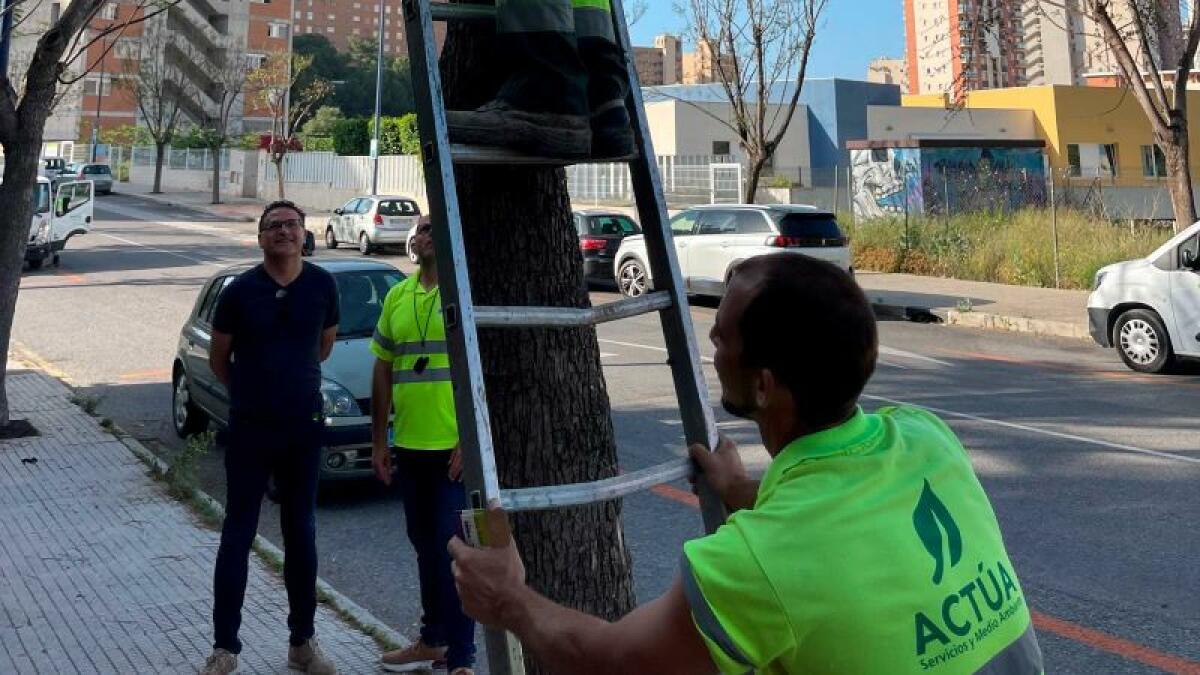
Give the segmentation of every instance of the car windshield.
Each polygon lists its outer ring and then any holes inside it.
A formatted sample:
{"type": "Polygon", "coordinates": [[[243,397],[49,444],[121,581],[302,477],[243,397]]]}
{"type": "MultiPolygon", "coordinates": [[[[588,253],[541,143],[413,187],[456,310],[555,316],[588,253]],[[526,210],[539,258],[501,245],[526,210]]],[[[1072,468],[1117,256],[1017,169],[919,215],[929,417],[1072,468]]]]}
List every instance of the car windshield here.
{"type": "Polygon", "coordinates": [[[43,183],[38,183],[33,192],[33,204],[35,213],[44,213],[50,211],[50,185],[43,183]]]}
{"type": "Polygon", "coordinates": [[[379,203],[378,214],[382,216],[410,216],[419,215],[420,211],[416,203],[409,200],[384,200],[379,203]]]}
{"type": "Polygon", "coordinates": [[[595,236],[616,235],[628,236],[642,233],[637,223],[627,216],[613,215],[615,216],[593,216],[585,218],[588,224],[588,234],[595,236]]]}
{"type": "Polygon", "coordinates": [[[811,239],[832,239],[844,237],[834,216],[827,213],[777,213],[773,216],[783,236],[811,239]]]}
{"type": "Polygon", "coordinates": [[[96,166],[92,166],[85,169],[84,173],[93,174],[111,174],[110,168],[106,165],[98,165],[96,166]]]}
{"type": "Polygon", "coordinates": [[[338,286],[340,309],[340,318],[337,338],[371,337],[381,313],[384,301],[389,290],[405,278],[399,271],[389,270],[355,270],[336,273],[335,278],[338,286]]]}

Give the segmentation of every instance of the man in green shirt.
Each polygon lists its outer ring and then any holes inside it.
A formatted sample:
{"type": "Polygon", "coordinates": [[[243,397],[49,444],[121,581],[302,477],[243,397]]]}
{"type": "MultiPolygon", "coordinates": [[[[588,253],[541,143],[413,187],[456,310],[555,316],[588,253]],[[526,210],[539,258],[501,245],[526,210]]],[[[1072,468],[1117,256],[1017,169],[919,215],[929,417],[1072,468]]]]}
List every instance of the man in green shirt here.
{"type": "Polygon", "coordinates": [[[856,403],[875,366],[878,349],[876,326],[868,301],[849,275],[830,264],[801,255],[777,254],[750,259],[738,267],[720,307],[711,335],[725,410],[754,421],[772,460],[760,482],[747,477],[733,443],[724,439],[714,453],[695,445],[689,451],[733,515],[716,533],[685,544],[679,577],[664,595],[612,624],[559,606],[529,589],[502,510],[495,506],[487,513],[491,548],[473,549],[454,539],[455,577],[466,611],[485,624],[510,629],[551,672],[746,673],[1041,673],[1041,656],[1024,597],[1006,553],[995,516],[960,443],[942,421],[918,408],[887,408],[868,415],[856,403]]]}
{"type": "Polygon", "coordinates": [[[422,608],[421,635],[409,647],[384,653],[379,664],[388,672],[405,672],[443,666],[450,675],[471,675],[475,656],[474,622],[465,615],[454,587],[446,545],[457,529],[459,511],[465,504],[461,459],[444,322],[429,217],[420,218],[411,246],[420,263],[420,272],[392,288],[388,293],[370,348],[375,357],[372,393],[373,464],[377,477],[389,486],[393,480],[392,451],[398,464],[395,474],[404,507],[407,534],[417,554],[422,608]],[[392,438],[387,436],[389,413],[392,421],[392,438]]]}

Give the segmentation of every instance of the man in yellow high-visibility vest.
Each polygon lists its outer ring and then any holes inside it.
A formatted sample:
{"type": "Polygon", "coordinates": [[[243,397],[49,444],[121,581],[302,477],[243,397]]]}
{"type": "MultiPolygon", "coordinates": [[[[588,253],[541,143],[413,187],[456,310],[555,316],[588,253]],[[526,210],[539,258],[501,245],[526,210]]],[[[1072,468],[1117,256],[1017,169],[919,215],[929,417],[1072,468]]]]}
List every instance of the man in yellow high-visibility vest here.
{"type": "Polygon", "coordinates": [[[505,59],[509,75],[495,99],[474,111],[448,111],[447,120],[453,142],[509,147],[532,154],[560,158],[615,158],[633,154],[633,137],[625,101],[629,91],[628,68],[616,41],[610,0],[497,0],[498,57],[505,59]]]}
{"type": "Polygon", "coordinates": [[[475,657],[474,622],[465,615],[452,580],[447,544],[457,530],[458,512],[466,502],[461,476],[462,468],[443,315],[429,217],[422,217],[410,244],[420,263],[420,272],[392,288],[387,295],[370,349],[376,357],[372,391],[373,464],[377,477],[389,486],[393,480],[392,449],[398,463],[396,474],[405,511],[406,531],[417,554],[422,615],[420,636],[409,647],[383,654],[380,667],[390,672],[406,672],[444,666],[451,675],[471,675],[475,657]],[[387,437],[389,415],[394,429],[391,439],[387,437]]]}

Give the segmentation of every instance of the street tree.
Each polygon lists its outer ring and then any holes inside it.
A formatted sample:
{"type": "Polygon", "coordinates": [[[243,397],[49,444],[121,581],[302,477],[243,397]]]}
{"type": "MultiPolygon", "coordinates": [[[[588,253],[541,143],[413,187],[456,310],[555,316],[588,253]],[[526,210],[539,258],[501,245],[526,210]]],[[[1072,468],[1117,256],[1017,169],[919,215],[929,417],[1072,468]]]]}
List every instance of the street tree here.
{"type": "Polygon", "coordinates": [[[169,55],[168,46],[174,41],[171,33],[163,26],[148,27],[140,42],[140,58],[124,60],[125,77],[118,80],[120,86],[128,90],[137,107],[142,128],[150,137],[155,147],[155,169],[152,193],[157,194],[161,192],[162,171],[166,149],[171,143],[181,123],[186,116],[185,108],[194,107],[198,92],[191,78],[184,75],[179,66],[169,55]]]}
{"type": "MultiPolygon", "coordinates": [[[[45,124],[62,89],[77,84],[91,64],[80,66],[90,46],[103,40],[106,53],[131,26],[166,11],[175,1],[134,0],[123,20],[110,22],[103,28],[88,31],[87,27],[106,0],[76,0],[63,4],[59,15],[39,37],[25,68],[10,78],[10,71],[0,68],[0,145],[4,153],[3,181],[0,185],[0,212],[5,214],[4,225],[0,229],[0,366],[7,363],[12,327],[29,228],[33,212],[33,191],[36,184],[45,124]]],[[[0,367],[0,436],[21,435],[30,431],[28,422],[11,420],[6,390],[3,386],[6,376],[6,368],[0,367]]],[[[22,3],[9,1],[9,11],[22,12],[22,3]]]]}
{"type": "MultiPolygon", "coordinates": [[[[482,329],[480,348],[500,481],[506,487],[574,483],[614,477],[618,468],[610,406],[594,328],[571,329],[482,329]]],[[[473,300],[480,305],[587,307],[590,303],[563,169],[514,166],[461,166],[455,171],[473,300]]],[[[634,608],[630,555],[622,533],[620,500],[574,508],[513,515],[514,532],[533,588],[559,602],[613,620],[634,608]]],[[[441,62],[448,108],[463,110],[475,109],[493,96],[503,77],[493,30],[466,23],[451,24],[441,62]]],[[[537,664],[529,663],[530,672],[541,672],[537,664]]]]}
{"type": "Polygon", "coordinates": [[[313,116],[318,106],[333,93],[333,85],[324,79],[308,79],[303,87],[297,87],[313,64],[313,57],[279,53],[269,56],[263,65],[249,73],[246,87],[255,93],[259,105],[268,112],[271,124],[266,150],[276,173],[279,199],[285,198],[285,186],[283,164],[289,151],[300,145],[298,135],[304,123],[313,116]]]}
{"type": "Polygon", "coordinates": [[[793,120],[805,80],[811,51],[828,0],[677,0],[676,9],[687,18],[689,37],[711,54],[715,77],[730,108],[727,114],[716,112],[702,104],[684,101],[733,132],[744,155],[747,171],[743,199],[748,204],[755,201],[761,175],[772,159],[793,120]]]}
{"type": "Polygon", "coordinates": [[[211,56],[193,51],[194,62],[203,64],[212,82],[210,94],[215,102],[215,107],[208,111],[202,133],[205,145],[212,153],[212,204],[221,204],[220,185],[221,151],[229,141],[235,111],[239,110],[245,98],[247,81],[254,66],[249,56],[239,46],[230,41],[213,51],[211,56]]]}

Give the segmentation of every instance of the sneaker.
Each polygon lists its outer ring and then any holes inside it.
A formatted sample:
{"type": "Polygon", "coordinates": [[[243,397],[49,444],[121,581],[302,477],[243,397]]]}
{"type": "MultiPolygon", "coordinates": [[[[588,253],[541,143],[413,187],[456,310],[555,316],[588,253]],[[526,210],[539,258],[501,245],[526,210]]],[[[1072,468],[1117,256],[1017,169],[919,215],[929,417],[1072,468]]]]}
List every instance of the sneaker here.
{"type": "Polygon", "coordinates": [[[311,638],[300,646],[289,645],[288,654],[288,667],[312,675],[336,675],[337,670],[331,659],[323,654],[315,638],[311,638]]]}
{"type": "Polygon", "coordinates": [[[230,652],[224,649],[215,649],[212,654],[206,661],[204,667],[200,672],[201,675],[231,675],[239,672],[237,655],[230,652]]]}
{"type": "Polygon", "coordinates": [[[434,662],[443,660],[446,652],[446,647],[431,647],[419,639],[407,647],[384,653],[380,659],[380,664],[383,670],[390,672],[408,672],[420,670],[433,670],[434,662]]]}
{"type": "Polygon", "coordinates": [[[463,144],[506,147],[533,155],[559,159],[575,159],[588,157],[591,151],[591,127],[588,117],[580,115],[527,112],[515,108],[502,100],[495,100],[473,111],[447,111],[446,116],[451,142],[463,144]]]}

